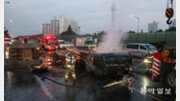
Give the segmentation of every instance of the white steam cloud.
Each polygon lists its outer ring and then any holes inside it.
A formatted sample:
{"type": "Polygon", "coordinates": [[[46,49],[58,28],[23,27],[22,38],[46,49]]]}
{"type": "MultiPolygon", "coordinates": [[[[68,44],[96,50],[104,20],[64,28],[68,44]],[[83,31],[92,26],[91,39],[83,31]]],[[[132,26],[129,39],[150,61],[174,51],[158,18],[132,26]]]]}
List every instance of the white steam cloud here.
{"type": "Polygon", "coordinates": [[[100,42],[96,51],[98,53],[107,53],[118,52],[122,52],[123,50],[123,45],[122,40],[124,40],[126,38],[127,34],[120,30],[116,30],[114,26],[113,28],[113,24],[112,26],[109,30],[105,31],[105,36],[104,34],[101,44],[100,42]]]}

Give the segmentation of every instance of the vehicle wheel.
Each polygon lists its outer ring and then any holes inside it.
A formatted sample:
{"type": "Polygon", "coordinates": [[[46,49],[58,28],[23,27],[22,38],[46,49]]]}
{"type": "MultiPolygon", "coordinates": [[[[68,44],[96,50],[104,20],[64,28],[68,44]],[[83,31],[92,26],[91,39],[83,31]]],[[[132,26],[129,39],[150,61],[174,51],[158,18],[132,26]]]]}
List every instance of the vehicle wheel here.
{"type": "Polygon", "coordinates": [[[172,87],[176,87],[176,82],[175,81],[176,77],[176,73],[174,72],[170,72],[167,76],[166,81],[168,84],[169,85],[172,87]]]}
{"type": "Polygon", "coordinates": [[[151,76],[152,74],[153,73],[149,70],[145,70],[147,71],[145,72],[147,76],[151,76]]]}

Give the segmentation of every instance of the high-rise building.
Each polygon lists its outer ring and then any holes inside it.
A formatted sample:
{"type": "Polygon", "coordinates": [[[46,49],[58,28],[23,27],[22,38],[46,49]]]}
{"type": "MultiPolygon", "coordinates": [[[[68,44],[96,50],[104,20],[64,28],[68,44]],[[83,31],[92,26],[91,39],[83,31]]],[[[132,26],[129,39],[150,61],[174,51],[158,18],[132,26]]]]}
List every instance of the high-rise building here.
{"type": "Polygon", "coordinates": [[[65,31],[67,31],[68,27],[70,26],[73,32],[77,33],[75,34],[80,34],[80,27],[77,22],[76,20],[69,18],[68,18],[65,16],[60,16],[60,17],[59,21],[55,16],[53,20],[51,20],[50,24],[46,22],[43,24],[42,29],[42,33],[45,35],[49,34],[50,35],[55,35],[55,36],[60,34],[65,31]]]}
{"type": "Polygon", "coordinates": [[[44,24],[43,22],[42,29],[42,33],[43,35],[47,35],[51,33],[50,30],[50,23],[47,23],[47,20],[44,24]]]}
{"type": "Polygon", "coordinates": [[[78,34],[80,33],[80,27],[78,25],[77,21],[73,19],[69,18],[65,16],[60,16],[60,24],[59,31],[60,29],[60,34],[65,31],[67,31],[68,27],[71,26],[71,28],[73,31],[74,32],[78,34]]]}
{"type": "Polygon", "coordinates": [[[50,30],[51,28],[51,35],[53,35],[57,36],[59,33],[59,20],[55,19],[57,18],[55,16],[53,20],[51,20],[51,25],[50,30]]]}
{"type": "Polygon", "coordinates": [[[176,20],[175,18],[169,26],[169,28],[176,27],[176,20]]]}
{"type": "Polygon", "coordinates": [[[158,22],[153,21],[153,22],[148,24],[148,32],[156,32],[158,29],[158,22]]]}

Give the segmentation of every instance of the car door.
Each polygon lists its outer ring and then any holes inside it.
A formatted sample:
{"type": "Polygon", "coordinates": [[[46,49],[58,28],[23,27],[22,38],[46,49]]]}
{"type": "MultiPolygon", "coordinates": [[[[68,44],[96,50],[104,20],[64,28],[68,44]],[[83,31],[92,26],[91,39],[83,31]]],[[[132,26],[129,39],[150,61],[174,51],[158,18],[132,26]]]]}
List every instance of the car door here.
{"type": "Polygon", "coordinates": [[[140,57],[145,57],[148,52],[148,50],[145,46],[141,45],[140,45],[139,49],[139,53],[140,57]]]}
{"type": "Polygon", "coordinates": [[[133,52],[135,57],[140,57],[140,53],[139,48],[140,45],[137,44],[133,46],[133,52]]]}
{"type": "Polygon", "coordinates": [[[133,55],[133,49],[131,44],[127,44],[126,47],[126,51],[132,55],[133,55]]]}
{"type": "Polygon", "coordinates": [[[138,49],[138,45],[136,44],[131,44],[126,46],[127,52],[128,52],[133,56],[138,56],[138,52],[139,54],[138,49]]]}

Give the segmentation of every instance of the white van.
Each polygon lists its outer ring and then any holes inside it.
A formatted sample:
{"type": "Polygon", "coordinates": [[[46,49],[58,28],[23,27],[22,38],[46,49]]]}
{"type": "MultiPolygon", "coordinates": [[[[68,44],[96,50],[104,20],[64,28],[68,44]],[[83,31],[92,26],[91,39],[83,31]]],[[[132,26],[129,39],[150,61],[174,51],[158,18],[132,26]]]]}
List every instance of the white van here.
{"type": "Polygon", "coordinates": [[[129,43],[125,45],[125,51],[129,53],[133,56],[138,57],[145,57],[148,53],[149,51],[150,54],[158,52],[156,48],[152,45],[151,44],[137,43],[129,43]]]}

